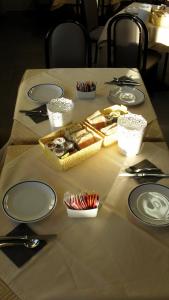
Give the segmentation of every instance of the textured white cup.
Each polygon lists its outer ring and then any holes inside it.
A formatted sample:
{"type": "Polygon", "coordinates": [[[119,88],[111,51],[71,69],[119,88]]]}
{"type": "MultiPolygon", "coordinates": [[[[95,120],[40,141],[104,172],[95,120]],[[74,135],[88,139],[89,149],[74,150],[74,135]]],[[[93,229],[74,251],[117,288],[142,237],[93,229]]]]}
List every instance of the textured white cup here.
{"type": "Polygon", "coordinates": [[[147,121],[140,115],[132,114],[127,114],[119,117],[117,123],[117,134],[118,146],[120,150],[121,153],[127,156],[132,156],[137,154],[141,151],[140,150],[145,129],[147,125],[147,121]]]}
{"type": "Polygon", "coordinates": [[[72,114],[74,106],[74,104],[71,99],[63,98],[59,98],[57,99],[53,99],[48,103],[47,104],[47,111],[51,128],[53,130],[66,125],[72,121],[72,114]]]}

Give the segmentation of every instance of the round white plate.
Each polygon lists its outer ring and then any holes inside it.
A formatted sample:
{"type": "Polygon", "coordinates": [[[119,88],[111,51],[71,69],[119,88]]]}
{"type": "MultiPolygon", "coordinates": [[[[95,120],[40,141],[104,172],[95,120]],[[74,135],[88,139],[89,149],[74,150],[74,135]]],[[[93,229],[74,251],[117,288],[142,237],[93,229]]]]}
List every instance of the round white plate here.
{"type": "Polygon", "coordinates": [[[114,103],[117,104],[121,104],[127,106],[134,106],[139,105],[145,101],[145,97],[143,92],[138,89],[134,87],[124,86],[112,86],[112,87],[109,93],[108,98],[109,101],[114,103]]]}
{"type": "Polygon", "coordinates": [[[165,186],[159,184],[151,183],[146,183],[148,184],[143,184],[138,186],[134,189],[132,191],[129,196],[128,203],[130,211],[134,214],[135,217],[144,223],[148,225],[157,226],[155,227],[160,227],[169,225],[169,188],[165,186]]]}
{"type": "Polygon", "coordinates": [[[30,99],[34,101],[39,103],[44,104],[48,103],[51,99],[58,98],[59,98],[63,96],[63,90],[61,87],[54,84],[39,84],[34,86],[28,91],[28,95],[30,99]]]}
{"type": "Polygon", "coordinates": [[[11,187],[4,195],[2,203],[4,211],[7,215],[9,217],[16,221],[25,223],[34,222],[38,221],[48,216],[56,206],[57,199],[56,195],[54,191],[50,186],[45,183],[38,181],[25,181],[17,184],[11,187]]]}

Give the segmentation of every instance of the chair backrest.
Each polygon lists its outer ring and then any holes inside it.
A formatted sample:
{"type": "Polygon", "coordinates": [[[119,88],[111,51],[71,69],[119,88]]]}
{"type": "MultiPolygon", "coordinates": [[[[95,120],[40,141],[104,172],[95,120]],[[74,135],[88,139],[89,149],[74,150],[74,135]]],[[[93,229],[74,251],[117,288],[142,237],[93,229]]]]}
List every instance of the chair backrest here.
{"type": "Polygon", "coordinates": [[[88,31],[89,32],[98,27],[98,9],[96,0],[81,0],[81,8],[83,21],[88,31]]]}
{"type": "Polygon", "coordinates": [[[108,67],[114,66],[115,67],[134,67],[138,68],[141,73],[145,71],[147,55],[148,41],[148,32],[146,27],[143,21],[136,16],[129,14],[123,13],[117,15],[112,18],[108,24],[107,33],[107,63],[108,67]]]}
{"type": "Polygon", "coordinates": [[[70,21],[68,20],[58,24],[48,32],[45,38],[45,46],[46,66],[47,68],[62,67],[91,67],[91,51],[90,40],[87,32],[83,26],[79,23],[75,21],[70,21]]]}

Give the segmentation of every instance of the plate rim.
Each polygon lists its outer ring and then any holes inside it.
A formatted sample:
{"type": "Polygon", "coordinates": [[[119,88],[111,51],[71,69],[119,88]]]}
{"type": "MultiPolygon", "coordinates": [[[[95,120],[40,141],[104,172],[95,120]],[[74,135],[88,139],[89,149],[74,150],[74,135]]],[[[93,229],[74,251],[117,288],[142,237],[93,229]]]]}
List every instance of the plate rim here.
{"type": "Polygon", "coordinates": [[[137,186],[130,191],[128,198],[128,206],[129,210],[135,218],[141,222],[143,224],[145,224],[149,226],[158,228],[162,227],[166,227],[169,226],[169,220],[168,223],[164,224],[158,224],[158,225],[150,223],[141,219],[140,217],[135,214],[131,207],[130,202],[130,198],[132,193],[137,189],[143,186],[147,186],[151,184],[151,185],[162,186],[160,187],[165,188],[169,190],[169,187],[166,186],[161,184],[150,182],[148,183],[143,183],[137,186]]]}
{"type": "Polygon", "coordinates": [[[46,85],[58,87],[60,88],[62,92],[61,96],[58,96],[60,97],[58,98],[63,97],[64,94],[64,90],[61,86],[54,83],[41,83],[37,84],[33,86],[27,91],[27,96],[28,94],[29,99],[35,102],[44,103],[44,104],[48,102],[44,101],[46,102],[39,100],[41,99],[36,100],[36,99],[31,97],[30,91],[35,88],[39,86],[46,85]]]}
{"type": "MultiPolygon", "coordinates": [[[[138,103],[134,103],[134,105],[132,102],[132,104],[124,102],[125,101],[121,101],[118,97],[119,101],[115,101],[114,103],[116,104],[123,105],[131,107],[134,106],[138,106],[145,102],[145,96],[144,92],[139,89],[136,87],[135,86],[135,90],[139,92],[143,95],[143,100],[138,103]]],[[[124,86],[121,86],[121,88],[127,87],[127,88],[131,89],[132,87],[126,85],[122,85],[124,86]]],[[[110,102],[114,102],[113,101],[109,100],[115,96],[110,97],[108,94],[108,97],[107,97],[110,102]]]]}
{"type": "Polygon", "coordinates": [[[8,217],[13,220],[18,222],[27,223],[33,223],[41,220],[45,218],[50,215],[56,206],[57,202],[57,195],[54,189],[48,184],[44,182],[36,180],[24,180],[26,181],[21,181],[15,184],[8,189],[3,196],[2,202],[2,206],[3,210],[8,217]],[[37,183],[41,183],[41,184],[46,186],[53,192],[54,198],[54,203],[52,207],[53,208],[49,210],[47,214],[44,215],[39,218],[33,219],[34,220],[24,221],[22,220],[14,217],[8,213],[8,211],[6,210],[4,202],[5,202],[5,198],[8,192],[17,186],[24,183],[33,183],[31,182],[37,183]]]}

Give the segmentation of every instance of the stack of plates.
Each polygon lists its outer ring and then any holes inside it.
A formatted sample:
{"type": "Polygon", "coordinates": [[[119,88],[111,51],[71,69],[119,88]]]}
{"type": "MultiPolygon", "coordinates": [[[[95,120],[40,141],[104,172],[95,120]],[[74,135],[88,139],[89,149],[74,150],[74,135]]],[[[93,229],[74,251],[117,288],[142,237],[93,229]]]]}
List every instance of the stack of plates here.
{"type": "Polygon", "coordinates": [[[169,188],[165,186],[159,184],[151,183],[146,183],[148,184],[143,184],[138,186],[130,193],[128,201],[129,208],[133,215],[139,220],[145,224],[157,227],[161,227],[169,225],[169,188]]]}

